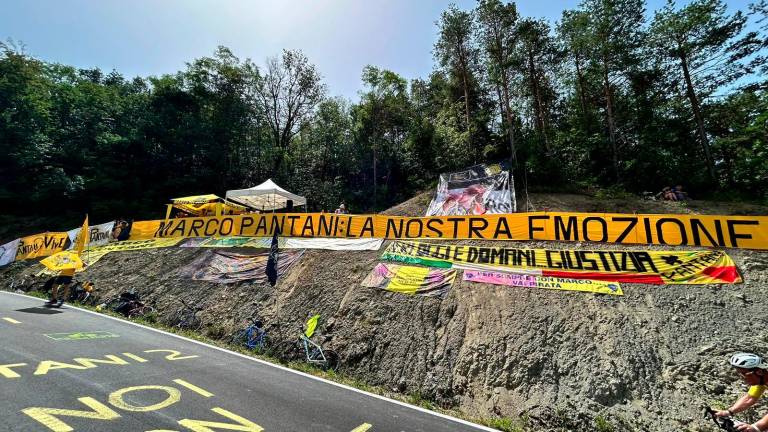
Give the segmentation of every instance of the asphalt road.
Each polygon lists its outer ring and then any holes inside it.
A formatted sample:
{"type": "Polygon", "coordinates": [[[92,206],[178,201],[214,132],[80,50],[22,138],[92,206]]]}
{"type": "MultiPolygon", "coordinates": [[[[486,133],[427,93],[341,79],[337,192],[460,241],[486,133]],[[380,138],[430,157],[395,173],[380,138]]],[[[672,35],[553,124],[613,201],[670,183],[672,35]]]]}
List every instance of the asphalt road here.
{"type": "Polygon", "coordinates": [[[340,432],[461,431],[492,430],[363,392],[217,348],[123,321],[66,306],[59,310],[43,308],[43,300],[0,291],[0,431],[152,431],[156,432],[183,431],[336,431],[340,432]]]}

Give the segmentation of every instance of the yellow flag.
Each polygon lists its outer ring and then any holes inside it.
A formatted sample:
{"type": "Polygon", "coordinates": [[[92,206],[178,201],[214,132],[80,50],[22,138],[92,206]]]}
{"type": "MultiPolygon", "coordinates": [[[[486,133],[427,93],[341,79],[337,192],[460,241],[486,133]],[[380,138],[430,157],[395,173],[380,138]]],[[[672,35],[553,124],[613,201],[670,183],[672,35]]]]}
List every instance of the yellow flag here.
{"type": "Polygon", "coordinates": [[[89,235],[88,219],[88,215],[86,215],[84,222],[78,235],[75,241],[74,250],[79,256],[87,246],[89,235]]]}
{"type": "Polygon", "coordinates": [[[308,320],[306,324],[307,328],[305,332],[306,337],[310,338],[313,335],[318,323],[320,316],[319,314],[313,316],[308,320]]]}

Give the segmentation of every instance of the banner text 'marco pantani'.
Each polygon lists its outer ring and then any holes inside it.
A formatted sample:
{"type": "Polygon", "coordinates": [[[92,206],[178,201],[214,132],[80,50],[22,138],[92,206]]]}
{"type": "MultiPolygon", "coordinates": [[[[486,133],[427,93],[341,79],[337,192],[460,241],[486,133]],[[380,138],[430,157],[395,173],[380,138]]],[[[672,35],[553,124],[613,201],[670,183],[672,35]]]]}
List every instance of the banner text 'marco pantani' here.
{"type": "Polygon", "coordinates": [[[372,238],[399,239],[474,239],[583,241],[635,244],[681,245],[759,249],[768,249],[768,216],[667,215],[651,215],[537,212],[496,215],[466,216],[410,217],[375,215],[345,215],[312,213],[292,214],[253,214],[211,217],[198,217],[134,222],[131,231],[130,240],[182,237],[270,236],[278,229],[281,236],[297,237],[372,238]]]}

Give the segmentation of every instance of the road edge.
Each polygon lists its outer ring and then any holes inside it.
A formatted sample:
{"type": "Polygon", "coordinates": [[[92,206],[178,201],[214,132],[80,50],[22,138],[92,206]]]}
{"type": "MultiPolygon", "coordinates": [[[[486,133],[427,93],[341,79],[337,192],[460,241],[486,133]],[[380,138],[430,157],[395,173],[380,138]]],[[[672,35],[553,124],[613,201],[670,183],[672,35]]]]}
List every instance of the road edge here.
{"type": "MultiPolygon", "coordinates": [[[[219,351],[233,355],[288,372],[361,394],[427,414],[468,426],[473,427],[479,430],[493,432],[501,432],[498,430],[445,414],[393,399],[320,377],[303,372],[230,350],[180,335],[124,319],[78,307],[67,303],[67,307],[91,314],[139,327],[219,351]]],[[[40,298],[25,294],[7,291],[0,291],[7,294],[39,300],[40,298]]]]}

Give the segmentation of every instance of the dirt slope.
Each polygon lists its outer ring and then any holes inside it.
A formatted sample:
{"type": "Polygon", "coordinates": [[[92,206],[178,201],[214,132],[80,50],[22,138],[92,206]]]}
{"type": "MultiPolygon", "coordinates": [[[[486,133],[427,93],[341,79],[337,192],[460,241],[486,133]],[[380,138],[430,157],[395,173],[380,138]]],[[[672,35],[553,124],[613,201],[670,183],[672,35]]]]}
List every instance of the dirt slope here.
{"type": "MultiPolygon", "coordinates": [[[[310,314],[321,313],[321,340],[341,354],[344,372],[367,382],[407,393],[414,393],[477,416],[524,417],[532,430],[596,430],[607,422],[615,430],[710,430],[701,419],[700,405],[734,400],[743,388],[726,365],[728,354],[742,349],[768,355],[768,335],[764,299],[768,290],[768,254],[749,251],[729,250],[744,276],[745,284],[728,286],[661,286],[626,284],[623,297],[594,296],[589,294],[508,288],[457,281],[445,300],[414,298],[358,286],[379,259],[380,251],[362,252],[307,251],[301,261],[274,287],[253,284],[221,285],[179,279],[176,271],[203,252],[195,249],[174,248],[109,254],[86,272],[106,297],[133,288],[165,315],[177,310],[176,296],[204,304],[205,333],[222,338],[243,325],[245,318],[256,313],[272,326],[269,334],[275,338],[297,331],[310,314]]],[[[613,203],[572,195],[530,195],[540,211],[545,205],[552,210],[605,211],[672,212],[693,212],[701,203],[683,207],[674,203],[632,202],[613,203]]],[[[388,214],[423,215],[430,197],[426,193],[389,210],[388,214]]],[[[616,249],[614,245],[541,242],[520,242],[521,247],[616,249]]],[[[0,284],[8,286],[10,279],[38,268],[18,263],[0,270],[0,284]]],[[[714,213],[767,213],[763,207],[743,206],[736,208],[719,207],[714,213]]]]}

